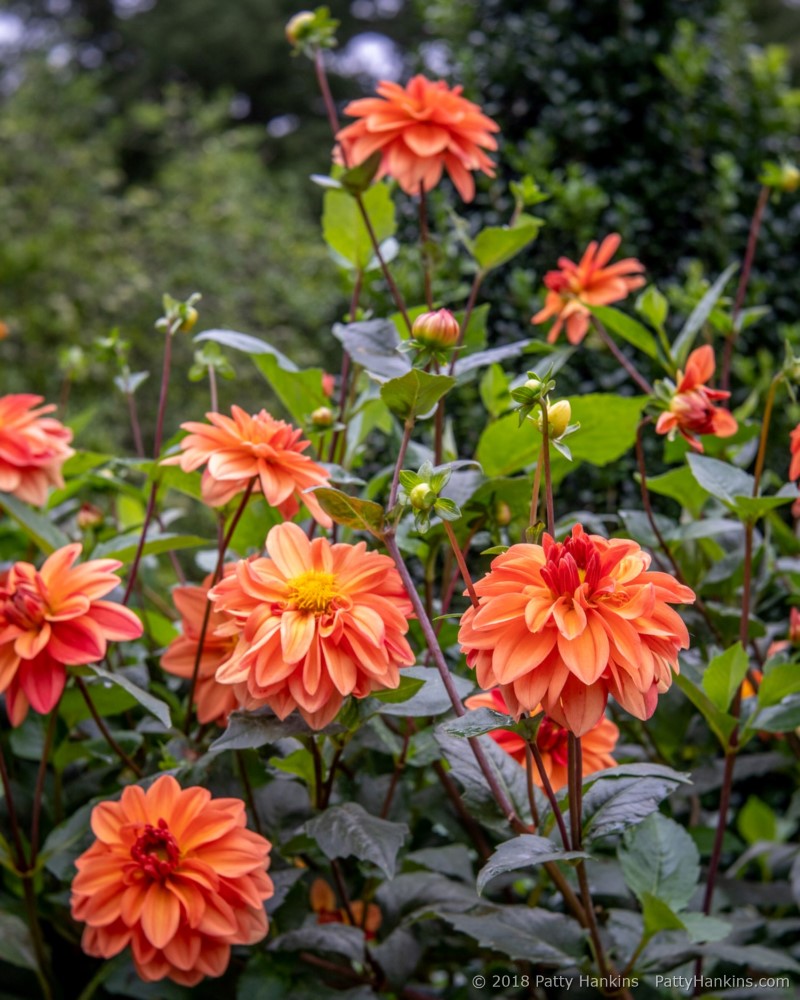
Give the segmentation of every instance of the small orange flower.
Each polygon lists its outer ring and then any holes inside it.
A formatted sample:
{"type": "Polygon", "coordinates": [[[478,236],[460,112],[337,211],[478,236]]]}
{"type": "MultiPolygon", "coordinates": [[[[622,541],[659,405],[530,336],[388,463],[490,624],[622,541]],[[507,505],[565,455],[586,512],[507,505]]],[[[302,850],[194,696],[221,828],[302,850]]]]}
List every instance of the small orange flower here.
{"type": "Polygon", "coordinates": [[[64,487],[61,470],[64,463],[74,452],[69,446],[73,432],[55,419],[44,416],[57,408],[53,405],[39,406],[44,397],[28,394],[0,396],[0,492],[9,493],[26,503],[41,506],[46,503],[49,487],[64,487]]]}
{"type": "Polygon", "coordinates": [[[212,506],[221,506],[245,490],[252,479],[257,478],[255,489],[262,492],[268,504],[277,509],[284,518],[292,519],[303,503],[318,523],[329,528],[332,522],[312,493],[303,492],[310,488],[328,484],[328,473],[304,453],[311,443],[302,438],[302,431],[274,418],[264,410],[251,416],[234,404],[230,417],[214,412],[205,414],[210,423],[188,422],[180,426],[189,433],[181,442],[182,454],[165,460],[162,464],[174,464],[189,472],[206,465],[202,478],[203,501],[212,506]]]}
{"type": "MultiPolygon", "coordinates": [[[[541,755],[545,770],[555,791],[568,785],[568,741],[569,731],[545,715],[540,724],[536,738],[536,743],[541,755]]],[[[582,760],[584,777],[601,770],[615,766],[616,762],[611,754],[619,737],[618,727],[603,715],[598,723],[582,737],[582,760]]],[[[526,743],[520,735],[509,730],[498,729],[488,733],[497,744],[522,765],[526,765],[526,743]]],[[[466,699],[465,704],[468,708],[475,709],[486,707],[508,715],[509,709],[502,692],[498,687],[466,699]]],[[[544,784],[535,765],[532,771],[533,780],[540,788],[544,784]]],[[[537,714],[542,710],[540,705],[532,714],[537,714]]]]}
{"type": "Polygon", "coordinates": [[[660,415],[656,425],[656,433],[673,435],[677,429],[694,450],[703,453],[703,444],[694,434],[706,434],[724,438],[735,434],[738,428],[737,421],[727,409],[714,406],[715,401],[729,398],[730,392],[710,389],[704,384],[714,375],[715,363],[713,350],[708,344],[691,352],[687,361],[685,373],[678,371],[678,383],[667,410],[660,415]]]}
{"type": "Polygon", "coordinates": [[[563,326],[566,325],[567,340],[574,345],[580,344],[588,332],[591,306],[603,306],[623,299],[632,291],[642,286],[646,281],[639,273],[645,268],[636,258],[627,258],[607,267],[622,240],[619,234],[614,233],[607,236],[599,246],[592,240],[578,264],[566,257],[558,258],[558,270],[548,271],[543,281],[548,290],[543,308],[530,321],[537,325],[555,316],[556,320],[549,332],[547,339],[549,343],[555,342],[563,326]]]}
{"type": "Polygon", "coordinates": [[[381,151],[382,159],[378,176],[390,175],[408,195],[419,195],[422,190],[428,192],[437,186],[445,169],[463,200],[469,202],[474,198],[475,186],[471,171],[479,170],[491,177],[495,176],[495,165],[483,150],[497,150],[497,143],[492,134],[499,131],[498,125],[482,113],[480,107],[461,96],[463,87],[450,88],[444,81],[431,81],[420,74],[411,79],[405,88],[393,82],[381,81],[377,87],[378,97],[356,100],[346,106],[345,113],[360,119],[339,131],[336,137],[341,146],[346,162],[352,167],[361,164],[377,151],[381,151]]]}
{"type": "Polygon", "coordinates": [[[322,537],[310,542],[299,526],[286,522],[271,529],[266,542],[268,557],[238,562],[233,575],[217,584],[210,593],[216,611],[225,613],[230,620],[217,629],[217,636],[236,636],[238,643],[230,658],[217,669],[217,681],[231,685],[246,708],[268,705],[281,720],[297,707],[310,726],[320,729],[333,719],[347,694],[361,699],[375,690],[398,687],[400,676],[397,668],[414,663],[414,656],[405,638],[412,608],[391,558],[365,549],[367,545],[332,544],[322,537]]]}
{"type": "Polygon", "coordinates": [[[791,459],[789,473],[789,480],[793,481],[800,478],[800,424],[798,424],[790,434],[790,449],[791,459]]]}
{"type": "Polygon", "coordinates": [[[87,664],[103,660],[108,642],[135,639],[142,635],[142,625],[134,613],[118,603],[99,600],[121,583],[115,573],[122,565],[118,560],[100,559],[73,566],[82,549],[81,544],[71,544],[56,551],[46,559],[40,570],[25,561],[14,564],[0,583],[0,691],[5,693],[7,710],[13,726],[20,725],[31,706],[39,713],[49,713],[60,699],[66,680],[66,666],[87,664]]]}
{"type": "MultiPolygon", "coordinates": [[[[214,722],[222,726],[226,725],[230,713],[238,707],[238,700],[231,686],[220,684],[214,676],[220,664],[229,658],[236,644],[234,637],[214,635],[214,630],[228,620],[226,616],[210,608],[205,632],[202,655],[199,662],[195,698],[198,719],[201,724],[214,722]]],[[[172,593],[174,602],[181,615],[182,634],[172,641],[161,659],[162,670],[189,680],[193,675],[212,577],[208,575],[200,586],[176,587],[172,593]]],[[[233,564],[225,566],[225,577],[233,573],[233,564]]]]}
{"type": "Polygon", "coordinates": [[[658,695],[670,688],[673,670],[678,671],[678,651],[690,645],[685,624],[669,604],[693,602],[696,595],[666,574],[649,571],[650,558],[635,541],[587,535],[578,524],[563,544],[544,534],[543,544],[516,544],[493,560],[489,574],[474,585],[481,604],[469,608],[462,617],[459,639],[470,666],[476,669],[478,684],[485,690],[498,684],[513,715],[543,709],[552,719],[581,736],[598,724],[610,693],[630,714],[645,720],[654,712],[658,695]]]}
{"type": "Polygon", "coordinates": [[[366,940],[374,940],[382,922],[382,912],[376,904],[370,902],[365,904],[362,900],[354,900],[349,903],[350,914],[345,907],[337,907],[334,892],[324,879],[316,879],[312,885],[310,893],[311,910],[316,913],[318,924],[340,923],[363,928],[366,940]]]}
{"type": "Polygon", "coordinates": [[[266,936],[268,928],[263,902],[273,896],[273,884],[267,873],[271,843],[246,828],[245,804],[236,798],[214,798],[202,787],[181,788],[174,778],[164,774],[145,791],[139,785],[126,786],[118,802],[104,802],[93,808],[91,826],[97,840],[75,862],[78,873],[72,882],[72,918],[86,923],[81,946],[88,955],[109,959],[130,945],[137,974],[148,983],[167,977],[182,985],[193,986],[206,976],[219,977],[229,964],[231,944],[253,944],[266,936]]]}

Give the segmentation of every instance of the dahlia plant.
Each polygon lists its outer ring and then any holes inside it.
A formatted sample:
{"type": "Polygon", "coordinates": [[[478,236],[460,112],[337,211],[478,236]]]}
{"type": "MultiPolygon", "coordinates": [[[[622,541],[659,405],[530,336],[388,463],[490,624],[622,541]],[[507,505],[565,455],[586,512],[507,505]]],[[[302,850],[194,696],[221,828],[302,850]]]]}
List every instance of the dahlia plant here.
{"type": "Polygon", "coordinates": [[[800,368],[788,339],[783,362],[747,386],[748,284],[765,207],[760,200],[733,302],[726,297],[737,263],[704,287],[687,316],[670,317],[668,298],[647,281],[647,255],[617,259],[621,236],[601,233],[576,263],[565,254],[544,277],[543,297],[520,316],[534,336],[503,339],[481,294],[491,273],[525,254],[544,221],[527,210],[546,199],[532,177],[506,183],[501,161],[503,108],[491,117],[448,82],[419,75],[338,109],[326,83],[324,51],[335,43],[335,25],[324,8],[291,19],[287,40],[313,62],[331,126],[330,172],[324,176],[323,231],[351,304],[327,340],[342,350],[335,375],[285,357],[262,336],[202,327],[196,300],[164,299],[161,392],[148,459],[131,381],[123,382],[137,458],[85,452],[66,415],[29,393],[0,398],[0,505],[5,513],[0,574],[1,813],[0,950],[4,997],[70,998],[219,996],[424,998],[717,995],[722,976],[735,979],[736,996],[788,996],[797,971],[797,767],[800,719],[797,535],[800,426],[793,388],[800,368]],[[208,384],[189,415],[169,408],[174,343],[193,335],[208,384]],[[215,383],[225,352],[249,358],[265,376],[265,400],[248,407],[233,382],[215,383]],[[507,223],[476,228],[457,214],[471,200],[511,208],[507,223]],[[405,245],[397,242],[399,206],[420,225],[405,245]]]}

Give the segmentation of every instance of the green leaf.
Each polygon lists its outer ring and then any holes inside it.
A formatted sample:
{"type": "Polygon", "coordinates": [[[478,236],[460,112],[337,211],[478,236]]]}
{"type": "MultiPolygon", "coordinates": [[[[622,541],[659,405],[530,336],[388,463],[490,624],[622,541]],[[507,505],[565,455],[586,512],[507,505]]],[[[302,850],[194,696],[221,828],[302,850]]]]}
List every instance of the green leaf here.
{"type": "Polygon", "coordinates": [[[283,738],[312,733],[311,729],[299,715],[293,714],[282,721],[269,711],[253,712],[236,711],[231,714],[225,731],[209,747],[210,751],[215,752],[256,748],[275,743],[283,738]]]}
{"type": "Polygon", "coordinates": [[[792,694],[785,697],[778,703],[759,710],[757,714],[749,720],[748,727],[769,732],[783,733],[792,731],[800,726],[800,694],[792,694]]]}
{"type": "Polygon", "coordinates": [[[332,333],[341,343],[354,362],[363,368],[375,379],[382,381],[402,376],[410,370],[411,365],[407,355],[398,351],[401,341],[395,325],[390,320],[376,319],[345,324],[334,324],[332,333]]]}
{"type": "Polygon", "coordinates": [[[33,970],[37,970],[37,962],[28,926],[22,919],[13,914],[0,911],[0,960],[19,967],[33,970]]]}
{"type": "Polygon", "coordinates": [[[656,810],[660,802],[680,785],[691,783],[687,776],[662,765],[648,764],[628,764],[598,772],[586,780],[591,783],[583,798],[584,838],[586,843],[623,830],[640,822],[656,810]]]}
{"type": "Polygon", "coordinates": [[[507,872],[523,869],[529,869],[549,861],[563,861],[581,858],[589,858],[589,855],[581,851],[567,851],[547,838],[534,835],[523,834],[498,845],[495,852],[479,873],[477,879],[477,890],[480,895],[488,883],[498,876],[507,872]]]}
{"type": "Polygon", "coordinates": [[[748,845],[764,841],[773,842],[781,839],[778,835],[778,824],[776,815],[770,807],[760,799],[751,795],[742,807],[736,819],[737,830],[748,845]]]}
{"type": "Polygon", "coordinates": [[[21,527],[23,531],[36,545],[43,553],[48,554],[69,544],[70,540],[48,517],[44,516],[20,501],[10,494],[0,492],[0,507],[21,527]]]}
{"type": "MultiPolygon", "coordinates": [[[[99,544],[93,549],[91,555],[92,559],[109,558],[117,559],[124,564],[132,562],[135,557],[141,535],[141,530],[134,530],[115,537],[99,544]]],[[[177,534],[166,532],[150,535],[143,548],[143,555],[154,555],[188,548],[209,547],[209,540],[198,536],[177,534]]]]}
{"type": "Polygon", "coordinates": [[[120,687],[133,697],[143,708],[159,720],[166,730],[172,727],[171,718],[169,708],[167,704],[136,685],[121,673],[112,673],[96,665],[91,665],[87,668],[92,671],[96,676],[102,680],[120,687]]]}
{"type": "MultiPolygon", "coordinates": [[[[699,484],[688,466],[683,465],[657,476],[647,478],[647,487],[649,492],[665,496],[675,500],[688,510],[695,516],[699,515],[710,495],[708,491],[699,484]]],[[[640,475],[635,472],[635,478],[640,482],[640,475]]]]}
{"type": "MultiPolygon", "coordinates": [[[[385,696],[391,692],[381,692],[373,696],[380,700],[379,714],[408,717],[422,717],[439,715],[452,710],[452,704],[437,669],[433,667],[412,667],[402,669],[400,676],[422,682],[420,689],[409,698],[401,702],[390,701],[385,696]]],[[[466,679],[454,676],[452,680],[459,695],[462,699],[474,691],[474,683],[466,679]]]]}
{"type": "Polygon", "coordinates": [[[656,329],[662,328],[667,318],[669,309],[668,301],[655,285],[649,285],[638,297],[635,304],[637,310],[656,329]]]}
{"type": "Polygon", "coordinates": [[[737,721],[734,717],[718,709],[705,692],[695,684],[684,674],[674,674],[675,684],[698,709],[725,751],[727,751],[731,734],[736,727],[737,721]]]}
{"type": "Polygon", "coordinates": [[[800,670],[796,663],[783,663],[776,665],[764,674],[759,686],[758,695],[758,703],[760,707],[767,707],[777,704],[783,700],[786,696],[800,692],[800,670]]]}
{"type": "MultiPolygon", "coordinates": [[[[324,239],[335,255],[338,262],[348,268],[365,271],[378,265],[369,233],[356,200],[348,192],[340,190],[327,190],[324,196],[322,223],[324,239]]],[[[387,184],[382,182],[374,185],[362,195],[362,203],[370,219],[378,245],[393,236],[396,230],[395,207],[387,184]]]]}
{"type": "Polygon", "coordinates": [[[754,478],[740,468],[719,460],[690,452],[687,456],[688,464],[695,479],[707,492],[730,506],[735,507],[737,497],[752,497],[754,485],[754,478]]]}
{"type": "Polygon", "coordinates": [[[376,865],[390,880],[395,874],[397,855],[409,832],[406,824],[390,822],[371,815],[357,803],[349,802],[328,808],[325,812],[305,824],[305,832],[315,840],[321,851],[330,859],[353,856],[376,865]]]}
{"type": "Polygon", "coordinates": [[[736,644],[712,659],[702,677],[702,686],[714,706],[721,712],[727,711],[747,672],[749,664],[748,657],[740,642],[736,644]]]}
{"type": "Polygon", "coordinates": [[[645,892],[640,895],[644,925],[644,934],[647,940],[660,931],[673,930],[686,930],[681,918],[676,915],[668,904],[649,892],[645,892]]]}
{"type": "Polygon", "coordinates": [[[384,521],[384,510],[379,504],[353,497],[341,491],[328,487],[318,487],[313,491],[322,508],[337,524],[357,530],[365,530],[379,538],[382,537],[384,521]]]}
{"type": "Polygon", "coordinates": [[[371,697],[374,698],[384,704],[405,704],[425,686],[425,680],[407,675],[407,671],[400,674],[400,683],[398,687],[394,689],[388,689],[381,691],[373,692],[371,697]]]}
{"type": "Polygon", "coordinates": [[[658,360],[658,349],[655,339],[646,327],[631,317],[617,309],[609,306],[595,306],[590,310],[604,326],[628,342],[654,360],[658,360]]]}
{"type": "Polygon", "coordinates": [[[382,385],[380,392],[382,400],[397,416],[404,420],[426,415],[433,409],[438,402],[456,383],[456,378],[445,375],[437,375],[416,369],[412,369],[403,376],[389,380],[382,385]]]}
{"type": "Polygon", "coordinates": [[[438,916],[450,923],[455,929],[470,936],[483,947],[490,948],[513,959],[558,968],[576,968],[582,953],[585,935],[576,921],[563,914],[552,913],[542,908],[514,905],[495,907],[485,906],[477,913],[458,913],[436,912],[438,916]]]}
{"type": "MultiPolygon", "coordinates": [[[[293,951],[325,952],[346,957],[350,962],[364,962],[365,936],[362,928],[340,923],[332,922],[325,924],[311,923],[289,931],[276,937],[269,946],[272,951],[293,951]]],[[[284,995],[292,996],[291,992],[284,995]]]]}
{"type": "Polygon", "coordinates": [[[726,268],[704,295],[687,320],[673,344],[673,354],[678,367],[683,368],[697,333],[701,330],[724,291],[725,287],[732,276],[738,268],[738,263],[733,263],[726,268]]]}
{"type": "Polygon", "coordinates": [[[441,497],[435,501],[433,508],[435,512],[442,520],[451,521],[456,521],[460,519],[463,514],[457,504],[452,499],[441,497]]]}
{"type": "Polygon", "coordinates": [[[478,234],[472,245],[472,252],[482,271],[487,272],[500,266],[510,260],[535,239],[543,223],[530,217],[525,218],[531,221],[526,221],[513,227],[487,227],[478,234]]]}
{"type": "Polygon", "coordinates": [[[495,730],[515,725],[515,720],[511,716],[483,707],[469,712],[453,720],[441,724],[444,731],[456,737],[469,738],[485,734],[495,730]]]}
{"type": "Polygon", "coordinates": [[[618,851],[618,856],[626,884],[641,901],[648,893],[678,912],[688,905],[698,883],[700,872],[700,856],[696,844],[684,827],[658,812],[653,812],[635,828],[626,831],[618,851]]]}
{"type": "Polygon", "coordinates": [[[534,341],[527,339],[470,354],[459,356],[454,369],[456,375],[460,377],[479,368],[505,360],[519,358],[524,354],[526,348],[534,341]]]}
{"type": "Polygon", "coordinates": [[[724,920],[697,912],[681,912],[680,919],[692,942],[698,943],[719,941],[727,937],[731,933],[732,925],[724,920]]]}
{"type": "Polygon", "coordinates": [[[364,192],[369,188],[380,166],[383,154],[378,150],[356,167],[346,170],[339,175],[338,180],[341,186],[351,193],[356,194],[364,192]]]}

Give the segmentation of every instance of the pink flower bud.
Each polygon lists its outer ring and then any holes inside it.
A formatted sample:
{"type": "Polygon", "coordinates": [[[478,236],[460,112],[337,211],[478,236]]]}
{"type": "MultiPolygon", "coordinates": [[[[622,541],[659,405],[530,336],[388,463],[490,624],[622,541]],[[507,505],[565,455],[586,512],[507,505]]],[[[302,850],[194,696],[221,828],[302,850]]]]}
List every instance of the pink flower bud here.
{"type": "Polygon", "coordinates": [[[423,313],[414,320],[412,328],[412,336],[420,343],[430,348],[441,349],[452,347],[457,343],[460,330],[459,324],[452,312],[446,309],[431,312],[423,313]]]}

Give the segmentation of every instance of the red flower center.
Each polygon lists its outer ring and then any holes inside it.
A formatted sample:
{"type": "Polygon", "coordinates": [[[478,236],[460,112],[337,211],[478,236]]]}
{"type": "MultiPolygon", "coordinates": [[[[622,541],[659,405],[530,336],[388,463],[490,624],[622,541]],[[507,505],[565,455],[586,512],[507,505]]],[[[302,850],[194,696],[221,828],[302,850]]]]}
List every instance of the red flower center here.
{"type": "Polygon", "coordinates": [[[36,629],[43,622],[46,611],[46,604],[39,592],[33,588],[23,583],[18,585],[13,593],[7,596],[2,608],[2,613],[7,623],[24,630],[36,629]]]}
{"type": "Polygon", "coordinates": [[[131,850],[131,856],[145,874],[153,879],[161,879],[173,872],[177,866],[180,859],[179,847],[165,820],[160,818],[157,826],[146,824],[143,831],[138,837],[131,850]]]}
{"type": "Polygon", "coordinates": [[[582,584],[586,583],[590,594],[600,582],[600,558],[585,535],[568,537],[564,543],[555,543],[549,551],[546,565],[541,569],[541,576],[555,597],[562,596],[572,596],[582,584]]]}
{"type": "Polygon", "coordinates": [[[550,754],[555,763],[563,766],[567,764],[568,758],[568,730],[546,716],[539,725],[536,742],[540,750],[550,754]]]}

